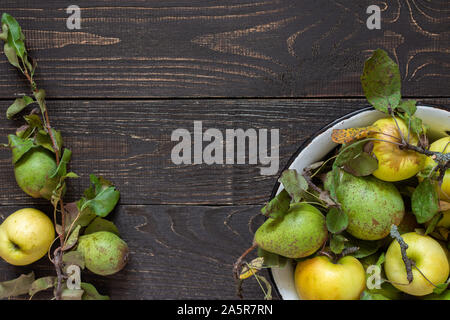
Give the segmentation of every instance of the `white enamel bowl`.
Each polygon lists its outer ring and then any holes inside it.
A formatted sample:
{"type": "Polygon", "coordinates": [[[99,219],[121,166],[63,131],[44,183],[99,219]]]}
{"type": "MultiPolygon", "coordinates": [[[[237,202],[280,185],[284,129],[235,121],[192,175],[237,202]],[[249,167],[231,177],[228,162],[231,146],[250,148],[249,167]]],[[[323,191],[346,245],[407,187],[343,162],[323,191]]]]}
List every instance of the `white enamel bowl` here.
{"type": "MultiPolygon", "coordinates": [[[[320,161],[331,151],[337,146],[331,139],[331,134],[333,129],[337,129],[368,126],[378,119],[385,117],[386,115],[371,108],[367,108],[352,113],[330,124],[316,134],[301,146],[288,165],[285,169],[295,169],[300,172],[309,165],[315,162],[320,161]]],[[[430,135],[431,140],[450,135],[450,112],[440,107],[419,106],[416,115],[432,128],[430,135]]],[[[271,273],[277,290],[281,298],[285,300],[298,300],[299,298],[296,292],[294,282],[294,264],[288,262],[284,268],[272,268],[271,273]]],[[[278,183],[275,186],[272,196],[274,196],[282,190],[282,186],[278,183]]]]}

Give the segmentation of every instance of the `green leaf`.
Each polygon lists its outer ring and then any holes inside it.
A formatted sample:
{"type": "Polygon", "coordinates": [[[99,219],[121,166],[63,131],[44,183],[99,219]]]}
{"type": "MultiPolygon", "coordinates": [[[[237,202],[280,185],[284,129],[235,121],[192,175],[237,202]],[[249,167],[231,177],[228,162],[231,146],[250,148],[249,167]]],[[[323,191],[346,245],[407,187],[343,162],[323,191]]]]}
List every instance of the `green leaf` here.
{"type": "Polygon", "coordinates": [[[32,283],[28,293],[31,297],[38,293],[38,292],[46,290],[55,286],[57,282],[57,278],[53,276],[46,276],[48,277],[44,277],[37,279],[32,283]]]}
{"type": "Polygon", "coordinates": [[[35,279],[34,271],[26,275],[24,273],[16,279],[2,282],[0,282],[0,299],[8,298],[26,294],[28,293],[35,279]]]}
{"type": "Polygon", "coordinates": [[[287,258],[274,253],[269,252],[264,250],[260,248],[258,248],[258,256],[264,258],[264,266],[269,267],[284,267],[286,264],[288,259],[287,258]]]}
{"type": "Polygon", "coordinates": [[[79,225],[75,227],[75,228],[71,233],[64,245],[63,250],[64,251],[65,251],[69,250],[75,246],[78,240],[81,227],[80,225],[79,225]]]}
{"type": "Polygon", "coordinates": [[[291,199],[288,193],[284,188],[279,194],[270,201],[267,205],[263,207],[261,211],[264,215],[274,219],[276,219],[283,216],[288,212],[290,205],[291,199]]]}
{"type": "Polygon", "coordinates": [[[10,64],[19,69],[22,70],[15,49],[11,47],[8,43],[5,43],[4,46],[4,52],[10,64]]]}
{"type": "MultiPolygon", "coordinates": [[[[36,135],[35,138],[35,145],[39,145],[52,152],[55,153],[52,140],[49,134],[44,130],[39,130],[36,135]]],[[[57,131],[51,128],[58,150],[62,150],[63,144],[62,136],[60,131],[57,131]]]]}
{"type": "Polygon", "coordinates": [[[436,186],[436,182],[429,178],[423,180],[417,187],[413,193],[411,200],[412,210],[416,218],[418,223],[422,224],[432,219],[439,211],[439,206],[438,195],[436,186]]]}
{"type": "Polygon", "coordinates": [[[342,252],[345,248],[345,243],[347,240],[344,236],[340,235],[332,235],[331,239],[330,240],[330,248],[333,253],[337,254],[341,254],[342,252]]]}
{"type": "Polygon", "coordinates": [[[115,234],[119,236],[120,236],[118,228],[116,227],[114,223],[105,219],[98,217],[97,217],[89,224],[84,233],[85,235],[101,231],[107,231],[115,234]]]}
{"type": "Polygon", "coordinates": [[[378,241],[362,240],[356,238],[347,233],[346,232],[345,237],[350,241],[346,242],[346,248],[357,247],[359,248],[357,252],[350,254],[354,257],[358,259],[366,257],[371,255],[378,251],[382,244],[382,241],[378,241]]]}
{"type": "Polygon", "coordinates": [[[8,36],[7,40],[9,45],[15,50],[18,57],[24,58],[25,53],[26,49],[25,51],[24,37],[20,26],[16,20],[10,15],[6,13],[4,13],[1,20],[2,24],[6,24],[8,28],[8,36]]]}
{"type": "Polygon", "coordinates": [[[63,153],[63,156],[61,157],[59,166],[50,178],[52,178],[63,177],[67,175],[67,164],[70,162],[72,153],[71,150],[66,148],[63,153]]]}
{"type": "Polygon", "coordinates": [[[31,97],[25,96],[24,97],[18,98],[14,101],[14,102],[7,110],[7,118],[11,120],[14,116],[21,112],[24,109],[30,104],[34,102],[34,101],[31,97]]]}
{"type": "Polygon", "coordinates": [[[347,228],[348,224],[348,218],[347,214],[338,208],[334,207],[332,207],[328,212],[326,216],[326,223],[328,230],[332,233],[337,233],[341,232],[347,228]]]}
{"type": "Polygon", "coordinates": [[[15,135],[8,135],[9,145],[11,149],[12,153],[12,160],[13,164],[15,164],[28,152],[33,148],[36,147],[31,139],[22,139],[15,135]]]}
{"type": "Polygon", "coordinates": [[[342,167],[343,166],[349,162],[356,159],[363,153],[364,153],[364,147],[367,142],[371,141],[370,137],[369,139],[365,139],[357,141],[348,145],[343,146],[335,160],[334,164],[338,167],[342,167]]]}
{"type": "Polygon", "coordinates": [[[392,300],[379,293],[371,293],[370,291],[366,290],[362,293],[360,300],[392,300]]]}
{"type": "Polygon", "coordinates": [[[381,266],[385,261],[385,254],[386,253],[382,252],[376,263],[377,266],[381,267],[381,266]]]}
{"type": "Polygon", "coordinates": [[[109,296],[99,294],[95,287],[91,284],[83,282],[82,281],[80,285],[84,292],[82,296],[82,300],[110,300],[109,296]]]}
{"type": "Polygon", "coordinates": [[[91,175],[90,177],[92,185],[90,188],[85,191],[86,198],[81,199],[81,211],[88,209],[95,213],[96,215],[101,217],[105,217],[114,209],[118,202],[120,197],[120,193],[110,182],[106,180],[101,177],[96,177],[95,175],[91,175]]]}
{"type": "Polygon", "coordinates": [[[436,226],[441,219],[443,215],[442,213],[438,213],[431,219],[427,227],[426,228],[425,235],[427,235],[435,231],[436,226]]]}
{"type": "Polygon", "coordinates": [[[62,259],[64,264],[67,266],[72,265],[76,265],[83,269],[85,268],[85,264],[84,257],[82,253],[77,251],[68,251],[70,252],[65,252],[62,259]]]}
{"type": "Polygon", "coordinates": [[[25,120],[31,128],[43,129],[43,126],[41,118],[36,114],[25,115],[24,118],[25,120]]]}
{"type": "Polygon", "coordinates": [[[449,285],[449,281],[445,282],[447,283],[438,284],[433,290],[433,293],[439,295],[443,293],[444,293],[445,289],[446,291],[449,285]]]}
{"type": "Polygon", "coordinates": [[[362,152],[355,158],[348,161],[344,166],[344,170],[350,173],[355,176],[361,177],[362,176],[368,176],[378,169],[378,163],[377,159],[365,152],[362,152]]]}
{"type": "Polygon", "coordinates": [[[405,113],[409,116],[412,117],[415,113],[417,109],[416,104],[417,102],[414,100],[406,100],[401,101],[398,107],[398,110],[405,113]]]}
{"type": "Polygon", "coordinates": [[[377,49],[369,59],[365,63],[363,73],[361,77],[361,81],[364,93],[370,104],[376,109],[382,112],[389,114],[389,107],[393,110],[396,109],[400,102],[401,98],[401,79],[398,66],[388,55],[384,50],[377,49]]]}
{"type": "Polygon", "coordinates": [[[308,184],[303,176],[299,174],[296,170],[289,169],[284,171],[283,172],[279,180],[280,183],[282,183],[286,191],[288,192],[294,203],[299,203],[302,199],[302,193],[308,189],[308,184]]]}
{"type": "Polygon", "coordinates": [[[2,32],[0,34],[0,39],[6,42],[7,41],[8,33],[8,28],[6,24],[2,24],[1,26],[2,28],[2,32]]]}

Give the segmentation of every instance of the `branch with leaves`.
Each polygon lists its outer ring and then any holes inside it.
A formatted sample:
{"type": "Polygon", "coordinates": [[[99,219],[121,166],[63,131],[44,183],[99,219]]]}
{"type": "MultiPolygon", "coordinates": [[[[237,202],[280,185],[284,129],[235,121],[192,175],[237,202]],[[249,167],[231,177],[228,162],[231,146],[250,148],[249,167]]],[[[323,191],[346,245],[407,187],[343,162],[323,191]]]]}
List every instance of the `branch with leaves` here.
{"type": "Polygon", "coordinates": [[[0,298],[28,293],[32,298],[38,291],[54,288],[54,299],[103,299],[108,298],[99,294],[91,284],[81,283],[80,289],[69,289],[66,282],[70,276],[67,272],[67,266],[74,265],[102,275],[118,272],[124,267],[128,259],[128,246],[119,237],[119,232],[116,226],[105,218],[116,206],[119,200],[120,194],[113,184],[101,177],[91,175],[91,186],[79,201],[66,204],[63,199],[67,189],[66,180],[70,178],[78,178],[78,174],[66,170],[71,159],[72,152],[64,146],[61,132],[52,127],[46,102],[46,92],[39,88],[34,78],[38,63],[29,57],[25,44],[25,37],[18,22],[9,14],[4,13],[1,20],[2,30],[0,37],[4,42],[4,52],[9,62],[27,79],[32,96],[26,95],[15,100],[6,113],[8,119],[13,119],[24,113],[28,106],[36,103],[39,108],[34,108],[29,114],[24,116],[25,124],[17,129],[16,133],[8,135],[8,146],[12,152],[12,160],[16,173],[16,179],[21,189],[34,198],[43,198],[49,200],[53,207],[53,218],[56,231],[60,244],[52,251],[54,256],[48,255],[56,270],[56,277],[50,276],[34,280],[34,272],[5,283],[0,283],[0,298]],[[41,163],[34,163],[39,172],[43,172],[44,179],[37,187],[21,180],[20,175],[35,175],[36,172],[27,171],[17,174],[17,167],[31,160],[31,154],[39,153],[45,158],[49,151],[53,156],[55,164],[53,168],[50,161],[46,162],[50,165],[43,167],[41,163]],[[102,259],[92,259],[82,248],[89,245],[91,250],[102,250],[107,247],[116,249],[105,255],[109,258],[109,269],[99,271],[98,265],[102,259]],[[82,247],[81,242],[85,243],[82,247]]]}

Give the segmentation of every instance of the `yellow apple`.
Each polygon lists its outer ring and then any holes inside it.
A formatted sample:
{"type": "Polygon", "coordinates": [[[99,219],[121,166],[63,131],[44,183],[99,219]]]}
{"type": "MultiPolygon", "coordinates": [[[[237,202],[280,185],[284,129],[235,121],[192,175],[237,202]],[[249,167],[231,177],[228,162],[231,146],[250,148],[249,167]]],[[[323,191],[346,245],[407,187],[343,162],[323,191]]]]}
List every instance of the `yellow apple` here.
{"type": "Polygon", "coordinates": [[[296,290],[300,298],[304,300],[358,300],[365,288],[365,284],[366,280],[365,271],[361,263],[355,258],[351,256],[347,256],[340,259],[337,263],[333,263],[328,257],[322,256],[318,256],[313,258],[302,261],[297,264],[295,271],[295,284],[296,290]]]}
{"type": "MultiPolygon", "coordinates": [[[[372,174],[379,179],[391,182],[404,180],[413,177],[423,168],[426,157],[414,151],[408,150],[401,150],[398,145],[391,142],[400,143],[401,141],[400,129],[404,138],[408,140],[408,127],[401,119],[385,118],[377,121],[372,125],[376,128],[376,133],[371,134],[371,137],[377,139],[385,141],[374,141],[373,152],[378,160],[378,168],[372,174]]],[[[418,139],[416,135],[410,133],[409,138],[409,144],[418,145],[418,139]]]]}
{"type": "Polygon", "coordinates": [[[48,252],[49,248],[55,237],[55,233],[53,223],[46,214],[38,210],[30,208],[25,208],[15,212],[5,219],[0,226],[0,255],[4,260],[13,265],[28,265],[40,259],[48,252]]]}
{"type": "Polygon", "coordinates": [[[446,253],[439,243],[439,242],[428,236],[421,235],[415,232],[412,232],[401,235],[408,247],[407,255],[415,264],[417,268],[412,267],[413,281],[408,285],[406,268],[402,258],[400,246],[397,241],[393,241],[386,252],[384,268],[388,280],[398,289],[408,294],[416,296],[422,296],[432,294],[434,287],[429,281],[436,285],[444,283],[449,276],[449,264],[446,253]],[[423,272],[423,276],[419,271],[423,272]]]}
{"type": "MultiPolygon", "coordinates": [[[[445,137],[433,142],[430,146],[430,151],[446,153],[450,153],[450,137],[445,137]]],[[[439,191],[439,196],[442,200],[450,202],[450,168],[445,173],[443,182],[439,191]]],[[[426,157],[425,168],[430,169],[436,167],[436,162],[430,157],[426,157]]]]}

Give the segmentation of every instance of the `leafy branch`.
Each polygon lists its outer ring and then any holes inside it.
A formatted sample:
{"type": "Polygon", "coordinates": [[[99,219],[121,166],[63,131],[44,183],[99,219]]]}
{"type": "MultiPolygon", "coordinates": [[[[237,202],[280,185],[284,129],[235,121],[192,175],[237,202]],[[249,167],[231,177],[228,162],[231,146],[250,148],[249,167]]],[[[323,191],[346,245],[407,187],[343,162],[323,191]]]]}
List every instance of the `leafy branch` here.
{"type": "Polygon", "coordinates": [[[113,223],[104,219],[115,207],[119,201],[120,193],[110,182],[102,178],[91,175],[91,187],[85,191],[84,196],[78,202],[65,204],[63,199],[66,189],[66,179],[79,177],[74,173],[66,171],[71,158],[72,152],[63,146],[61,133],[52,127],[46,102],[46,95],[44,90],[39,88],[34,79],[37,63],[29,58],[24,42],[25,37],[20,26],[16,20],[8,14],[4,13],[1,20],[2,28],[0,39],[4,41],[4,52],[10,64],[17,68],[27,80],[33,97],[26,96],[16,99],[7,111],[7,118],[11,119],[23,111],[30,104],[37,103],[39,107],[24,117],[27,124],[19,128],[15,135],[11,134],[8,138],[14,166],[23,159],[25,155],[40,148],[53,154],[56,166],[45,178],[45,185],[38,191],[32,192],[21,186],[24,191],[36,198],[42,197],[50,201],[53,207],[53,220],[58,237],[50,245],[48,255],[56,270],[56,277],[46,277],[34,280],[34,273],[28,274],[7,282],[0,283],[0,298],[29,293],[31,299],[37,292],[55,287],[54,295],[56,300],[67,299],[105,299],[109,297],[100,295],[92,285],[87,283],[81,283],[81,289],[70,289],[66,286],[69,275],[66,270],[69,265],[76,265],[83,269],[86,267],[93,272],[101,275],[112,274],[121,270],[128,260],[128,247],[125,242],[118,237],[118,231],[113,223]],[[110,267],[107,271],[95,265],[88,265],[82,252],[74,249],[79,242],[82,232],[86,238],[90,233],[107,232],[103,236],[109,248],[113,248],[109,259],[110,267]],[[49,255],[53,245],[59,238],[59,245],[53,252],[53,258],[49,255]],[[116,264],[110,264],[114,260],[116,264]]]}

